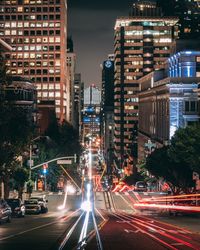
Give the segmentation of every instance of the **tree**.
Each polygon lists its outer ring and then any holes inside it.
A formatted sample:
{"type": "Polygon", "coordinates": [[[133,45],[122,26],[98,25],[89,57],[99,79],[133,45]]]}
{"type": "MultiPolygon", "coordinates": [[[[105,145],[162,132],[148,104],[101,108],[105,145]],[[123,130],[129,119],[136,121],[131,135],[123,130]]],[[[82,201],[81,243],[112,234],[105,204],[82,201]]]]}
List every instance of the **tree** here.
{"type": "Polygon", "coordinates": [[[169,154],[169,147],[165,147],[157,149],[147,158],[146,163],[146,169],[153,175],[157,178],[157,179],[162,178],[168,183],[171,188],[173,192],[180,192],[178,191],[183,190],[188,193],[188,189],[194,186],[194,184],[192,180],[192,171],[188,165],[186,164],[174,162],[170,157],[169,154]]]}
{"type": "Polygon", "coordinates": [[[181,128],[177,130],[171,141],[171,143],[169,151],[169,155],[172,160],[178,164],[187,165],[191,170],[196,172],[200,174],[200,127],[199,125],[195,125],[193,126],[188,126],[185,128],[181,128]]]}
{"type": "Polygon", "coordinates": [[[13,175],[13,177],[15,181],[15,187],[18,192],[18,197],[22,199],[22,196],[25,182],[28,181],[29,174],[28,170],[24,167],[18,166],[19,167],[15,168],[13,175]]]}
{"type": "Polygon", "coordinates": [[[9,83],[8,79],[13,79],[6,74],[6,68],[5,61],[0,54],[0,132],[1,130],[0,137],[0,180],[4,182],[4,195],[6,199],[9,194],[9,185],[8,185],[10,177],[13,175],[15,169],[18,156],[22,155],[25,150],[33,132],[34,128],[29,109],[25,109],[24,107],[20,107],[15,104],[15,102],[9,101],[5,99],[3,94],[4,92],[3,90],[9,83]]]}

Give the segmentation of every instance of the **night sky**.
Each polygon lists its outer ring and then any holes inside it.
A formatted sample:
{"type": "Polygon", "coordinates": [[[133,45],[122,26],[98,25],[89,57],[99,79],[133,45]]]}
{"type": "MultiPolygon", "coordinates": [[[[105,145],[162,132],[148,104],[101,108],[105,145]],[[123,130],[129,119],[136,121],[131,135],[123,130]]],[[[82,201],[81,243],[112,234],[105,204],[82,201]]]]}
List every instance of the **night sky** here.
{"type": "Polygon", "coordinates": [[[114,33],[114,26],[116,18],[123,16],[128,16],[130,7],[135,0],[68,0],[68,34],[71,35],[74,43],[74,50],[77,55],[77,67],[76,72],[82,74],[82,79],[86,86],[93,84],[100,86],[101,80],[101,70],[100,65],[107,57],[107,55],[113,53],[114,33]]]}

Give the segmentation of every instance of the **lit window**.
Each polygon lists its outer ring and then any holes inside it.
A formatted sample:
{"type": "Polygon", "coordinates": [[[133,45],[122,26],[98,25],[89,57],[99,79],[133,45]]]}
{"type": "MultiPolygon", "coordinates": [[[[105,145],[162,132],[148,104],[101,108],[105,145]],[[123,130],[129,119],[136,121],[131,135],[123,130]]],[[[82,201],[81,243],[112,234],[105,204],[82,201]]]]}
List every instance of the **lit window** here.
{"type": "Polygon", "coordinates": [[[30,58],[35,58],[35,53],[30,53],[30,58]]]}
{"type": "Polygon", "coordinates": [[[60,84],[56,84],[55,87],[55,89],[60,89],[60,84]]]}
{"type": "Polygon", "coordinates": [[[22,30],[18,30],[18,35],[21,36],[23,35],[23,31],[22,30]]]}
{"type": "Polygon", "coordinates": [[[47,84],[43,84],[43,89],[48,89],[48,85],[47,84]]]}
{"type": "Polygon", "coordinates": [[[10,23],[6,22],[5,25],[5,27],[10,27],[10,23]]]}
{"type": "Polygon", "coordinates": [[[16,27],[16,22],[11,22],[11,27],[16,27]]]}
{"type": "Polygon", "coordinates": [[[24,27],[29,27],[29,22],[24,22],[24,27]]]}
{"type": "Polygon", "coordinates": [[[43,44],[44,43],[48,42],[48,38],[47,37],[43,37],[42,42],[43,40],[43,44]]]}
{"type": "Polygon", "coordinates": [[[56,60],[55,62],[55,66],[60,66],[60,60],[56,60]]]}
{"type": "Polygon", "coordinates": [[[43,92],[43,97],[47,97],[48,96],[48,92],[43,92]]]}
{"type": "Polygon", "coordinates": [[[5,30],[5,35],[10,35],[10,30],[5,30]]]}
{"type": "Polygon", "coordinates": [[[55,40],[55,42],[60,42],[60,37],[56,37],[55,40]]]}
{"type": "Polygon", "coordinates": [[[60,108],[56,108],[56,113],[60,113],[60,108]]]}
{"type": "Polygon", "coordinates": [[[18,27],[23,27],[23,23],[22,22],[18,22],[17,28],[18,27]]]}
{"type": "Polygon", "coordinates": [[[44,22],[43,25],[43,27],[48,27],[48,22],[44,22]]]}
{"type": "Polygon", "coordinates": [[[55,103],[56,105],[60,105],[60,100],[56,100],[55,103]]]}
{"type": "Polygon", "coordinates": [[[56,97],[60,97],[60,92],[56,92],[55,95],[56,97]]]}
{"type": "Polygon", "coordinates": [[[24,58],[29,58],[29,53],[24,53],[24,58]]]}
{"type": "Polygon", "coordinates": [[[50,37],[49,40],[50,43],[54,43],[54,38],[50,37]]]}
{"type": "Polygon", "coordinates": [[[49,89],[52,89],[50,90],[54,89],[54,84],[49,84],[49,89]]]}
{"type": "Polygon", "coordinates": [[[23,12],[23,7],[21,6],[19,6],[17,10],[19,11],[17,12],[23,12]]]}
{"type": "Polygon", "coordinates": [[[54,92],[49,92],[49,97],[54,97],[54,92]]]}

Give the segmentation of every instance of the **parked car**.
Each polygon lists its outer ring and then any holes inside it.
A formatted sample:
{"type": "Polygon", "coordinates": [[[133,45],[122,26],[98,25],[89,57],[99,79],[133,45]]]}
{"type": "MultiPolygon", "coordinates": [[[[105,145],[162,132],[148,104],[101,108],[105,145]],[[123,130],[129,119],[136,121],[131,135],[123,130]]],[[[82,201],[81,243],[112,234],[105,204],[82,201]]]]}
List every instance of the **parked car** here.
{"type": "Polygon", "coordinates": [[[11,221],[11,216],[12,212],[11,208],[4,199],[0,199],[0,223],[4,221],[9,222],[11,221]]]}
{"type": "Polygon", "coordinates": [[[12,212],[12,215],[15,216],[20,217],[24,217],[25,215],[25,207],[21,199],[17,198],[18,199],[6,199],[6,201],[11,208],[12,212]]]}
{"type": "Polygon", "coordinates": [[[41,212],[44,213],[48,212],[48,204],[47,206],[48,201],[45,196],[39,197],[34,196],[34,197],[29,198],[31,199],[38,200],[39,205],[40,203],[41,208],[41,212]]]}
{"type": "Polygon", "coordinates": [[[147,192],[147,184],[146,183],[142,181],[137,181],[139,182],[136,182],[134,189],[134,191],[143,192],[147,192]]]}
{"type": "Polygon", "coordinates": [[[25,205],[26,213],[34,213],[38,214],[41,213],[41,206],[38,201],[37,199],[28,199],[30,200],[25,200],[25,204],[24,202],[25,205]]]}

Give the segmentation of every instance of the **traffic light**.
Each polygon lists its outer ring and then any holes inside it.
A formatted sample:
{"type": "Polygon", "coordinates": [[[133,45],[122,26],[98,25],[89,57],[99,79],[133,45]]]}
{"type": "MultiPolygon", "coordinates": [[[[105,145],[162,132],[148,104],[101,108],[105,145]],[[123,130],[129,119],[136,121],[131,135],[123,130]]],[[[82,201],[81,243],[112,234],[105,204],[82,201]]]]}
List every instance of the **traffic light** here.
{"type": "Polygon", "coordinates": [[[47,173],[48,165],[49,164],[43,164],[43,174],[46,174],[47,173]]]}

